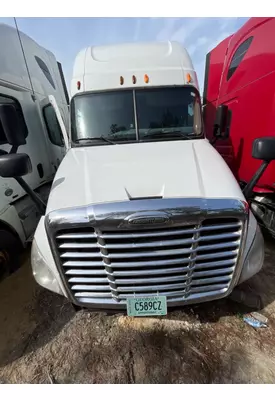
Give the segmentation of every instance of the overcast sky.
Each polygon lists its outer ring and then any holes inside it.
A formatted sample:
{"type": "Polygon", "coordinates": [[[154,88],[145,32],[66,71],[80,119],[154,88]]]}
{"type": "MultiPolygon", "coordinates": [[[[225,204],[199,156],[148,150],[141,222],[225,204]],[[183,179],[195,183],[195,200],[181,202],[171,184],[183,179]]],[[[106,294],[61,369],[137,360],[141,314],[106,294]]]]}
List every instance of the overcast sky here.
{"type": "MultiPolygon", "coordinates": [[[[201,93],[203,88],[204,69],[205,57],[208,51],[223,39],[233,33],[246,22],[247,18],[17,18],[18,27],[23,32],[28,35],[41,45],[54,53],[58,61],[62,63],[64,73],[69,89],[74,59],[79,50],[88,46],[137,41],[174,40],[183,44],[189,51],[199,78],[201,93]]],[[[0,18],[0,21],[14,26],[14,18],[0,18]]]]}

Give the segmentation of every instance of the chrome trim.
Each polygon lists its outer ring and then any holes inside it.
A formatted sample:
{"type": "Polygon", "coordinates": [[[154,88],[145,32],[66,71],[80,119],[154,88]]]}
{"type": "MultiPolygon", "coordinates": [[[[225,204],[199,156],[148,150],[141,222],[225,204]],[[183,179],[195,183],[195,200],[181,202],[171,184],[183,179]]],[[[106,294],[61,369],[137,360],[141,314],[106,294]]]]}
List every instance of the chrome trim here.
{"type": "MultiPolygon", "coordinates": [[[[89,233],[73,233],[68,234],[64,234],[57,237],[59,239],[76,239],[97,238],[97,235],[89,233]]],[[[208,230],[219,230],[227,228],[234,228],[241,227],[241,223],[229,223],[227,224],[220,224],[216,226],[204,228],[198,228],[198,231],[201,232],[208,230]]],[[[163,236],[163,234],[157,231],[153,231],[149,233],[148,232],[144,233],[138,231],[133,233],[132,231],[131,236],[135,238],[150,237],[154,237],[163,236]]],[[[114,234],[116,235],[106,233],[104,234],[99,234],[99,237],[103,239],[108,239],[119,238],[121,239],[129,237],[129,233],[123,234],[125,233],[114,234]]],[[[182,235],[180,234],[192,233],[193,229],[188,230],[186,229],[182,230],[178,229],[179,230],[170,230],[166,232],[166,236],[182,235]]]]}
{"type": "Polygon", "coordinates": [[[139,134],[138,117],[137,113],[136,96],[136,91],[137,90],[133,89],[133,101],[134,115],[136,131],[136,140],[139,141],[139,134]]]}
{"type": "MultiPolygon", "coordinates": [[[[120,285],[135,284],[135,296],[145,295],[148,288],[145,284],[147,276],[151,288],[162,290],[161,294],[174,297],[167,299],[169,306],[181,305],[217,299],[228,295],[238,281],[242,269],[244,244],[246,239],[249,208],[245,201],[230,199],[218,199],[181,198],[177,199],[147,199],[123,202],[98,204],[84,207],[54,211],[47,215],[45,219],[46,230],[53,255],[68,297],[74,304],[110,308],[126,309],[125,299],[130,296],[127,292],[130,287],[120,285]],[[161,213],[168,215],[169,219],[155,225],[130,225],[127,219],[137,213],[146,216],[161,213]],[[79,246],[76,244],[60,257],[55,238],[67,240],[74,239],[83,241],[84,246],[78,251],[79,246]],[[122,242],[112,246],[111,240],[127,240],[130,239],[146,239],[146,246],[134,243],[125,247],[122,242]],[[165,230],[165,244],[182,245],[177,250],[161,249],[162,228],[165,230]],[[203,223],[216,218],[224,219],[233,218],[238,222],[229,222],[217,220],[217,225],[204,226],[203,223]],[[227,243],[203,244],[199,246],[199,238],[201,242],[228,238],[234,246],[227,243]],[[178,254],[182,258],[158,259],[159,256],[169,257],[178,254]],[[191,234],[193,231],[195,235],[191,238],[174,237],[180,235],[191,234]],[[211,275],[211,268],[216,268],[214,280],[206,277],[211,275]],[[236,231],[218,234],[221,229],[236,229],[236,231]],[[143,273],[132,269],[141,267],[146,268],[143,273]],[[211,233],[207,238],[199,237],[207,231],[211,233]],[[152,277],[158,273],[162,275],[163,280],[152,277]],[[199,285],[202,278],[205,286],[197,288],[195,284],[199,285]],[[179,274],[180,281],[168,275],[179,274]],[[63,258],[66,272],[60,262],[63,258]],[[92,255],[93,261],[84,259],[92,255]],[[218,252],[208,254],[211,249],[218,252]],[[137,250],[144,247],[142,253],[137,250]],[[231,260],[224,260],[227,255],[231,260]],[[67,233],[67,229],[75,231],[67,233]],[[152,246],[157,248],[152,252],[152,246]],[[145,250],[151,247],[151,251],[145,250]]],[[[67,245],[60,247],[66,251],[67,245]]]]}
{"type": "Polygon", "coordinates": [[[135,213],[125,218],[127,219],[124,220],[127,220],[129,224],[134,225],[149,225],[160,224],[169,223],[170,218],[168,214],[162,212],[158,212],[150,213],[152,212],[145,213],[147,212],[142,212],[140,213],[135,213]]]}
{"type": "MultiPolygon", "coordinates": [[[[212,240],[217,239],[240,239],[241,235],[238,231],[233,233],[224,234],[218,235],[213,235],[205,237],[201,237],[200,239],[195,239],[189,238],[191,239],[166,240],[165,243],[166,246],[175,245],[173,246],[179,245],[194,244],[200,241],[212,240]]],[[[71,248],[82,248],[91,249],[95,248],[108,249],[106,250],[113,249],[125,249],[129,248],[129,244],[106,244],[104,245],[85,242],[79,243],[64,243],[58,246],[58,248],[64,248],[62,249],[71,248]]],[[[138,243],[132,244],[132,248],[140,248],[153,247],[151,246],[158,247],[163,247],[163,241],[149,241],[149,240],[145,243],[138,243]]],[[[69,235],[62,235],[57,238],[62,239],[70,239],[73,237],[69,235]]],[[[163,232],[160,236],[160,232],[157,232],[160,237],[163,236],[163,232]]],[[[202,230],[198,228],[197,231],[201,232],[202,230]]],[[[99,234],[99,238],[103,237],[99,234]]],[[[127,238],[130,236],[128,234],[127,238]]],[[[187,232],[181,231],[185,233],[187,232]]]]}

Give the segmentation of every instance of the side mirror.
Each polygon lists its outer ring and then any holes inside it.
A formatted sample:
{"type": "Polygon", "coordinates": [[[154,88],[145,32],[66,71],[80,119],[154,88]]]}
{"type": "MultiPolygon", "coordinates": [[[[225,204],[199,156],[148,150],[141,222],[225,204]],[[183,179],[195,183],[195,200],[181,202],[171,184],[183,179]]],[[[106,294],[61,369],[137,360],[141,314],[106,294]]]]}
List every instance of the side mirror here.
{"type": "Polygon", "coordinates": [[[31,161],[28,155],[24,153],[15,153],[13,154],[5,154],[0,156],[0,176],[4,178],[8,178],[19,177],[26,175],[32,172],[32,168],[31,161]]]}
{"type": "Polygon", "coordinates": [[[243,191],[245,198],[249,199],[253,193],[254,187],[260,179],[271,161],[275,159],[275,137],[263,137],[254,140],[253,144],[252,153],[252,158],[259,159],[263,161],[262,163],[250,181],[245,187],[243,191]]]}
{"type": "Polygon", "coordinates": [[[268,162],[275,160],[275,137],[264,137],[262,138],[254,139],[252,151],[252,156],[253,158],[262,160],[268,162]]]}
{"type": "Polygon", "coordinates": [[[28,174],[32,172],[32,168],[31,161],[28,155],[24,153],[11,153],[9,154],[4,154],[0,156],[0,176],[4,178],[14,178],[17,182],[25,191],[31,198],[35,204],[39,212],[43,215],[46,209],[46,206],[39,196],[35,193],[27,183],[23,180],[22,176],[28,174]]]}
{"type": "Polygon", "coordinates": [[[25,135],[22,129],[22,124],[19,118],[18,114],[14,105],[10,104],[0,104],[0,120],[6,137],[9,144],[16,147],[26,144],[25,135]]]}
{"type": "Polygon", "coordinates": [[[228,137],[230,132],[226,129],[228,112],[228,106],[224,105],[219,105],[216,112],[216,116],[214,125],[213,136],[217,139],[224,139],[228,137]]]}

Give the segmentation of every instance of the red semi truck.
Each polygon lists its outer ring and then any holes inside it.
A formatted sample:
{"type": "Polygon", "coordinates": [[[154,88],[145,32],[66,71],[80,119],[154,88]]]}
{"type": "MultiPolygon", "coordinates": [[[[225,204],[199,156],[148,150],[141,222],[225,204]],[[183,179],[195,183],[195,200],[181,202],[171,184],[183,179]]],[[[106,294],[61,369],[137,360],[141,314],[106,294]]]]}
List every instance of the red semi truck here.
{"type": "MultiPolygon", "coordinates": [[[[206,59],[203,104],[204,122],[207,136],[226,161],[243,188],[247,185],[261,164],[260,160],[251,157],[254,138],[275,136],[275,46],[273,38],[275,37],[275,18],[250,18],[236,33],[226,38],[207,54],[206,59]]],[[[254,188],[251,200],[251,206],[260,223],[275,237],[275,163],[271,163],[267,166],[263,165],[264,173],[254,188]]]]}

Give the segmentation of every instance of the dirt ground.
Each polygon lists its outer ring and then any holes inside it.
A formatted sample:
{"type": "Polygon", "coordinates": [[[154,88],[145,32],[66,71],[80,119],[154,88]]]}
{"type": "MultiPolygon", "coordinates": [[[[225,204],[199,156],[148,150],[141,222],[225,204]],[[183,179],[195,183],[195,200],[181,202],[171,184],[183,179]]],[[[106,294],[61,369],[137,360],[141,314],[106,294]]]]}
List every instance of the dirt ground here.
{"type": "Polygon", "coordinates": [[[28,252],[24,255],[22,268],[0,284],[0,383],[275,383],[275,273],[274,269],[275,241],[267,240],[265,266],[263,271],[243,286],[245,290],[261,295],[264,307],[261,311],[268,319],[268,328],[255,329],[243,322],[243,314],[252,310],[229,299],[194,306],[189,306],[170,312],[167,317],[133,319],[121,314],[110,316],[104,314],[84,311],[76,313],[68,302],[61,297],[38,287],[32,278],[28,252]]]}

